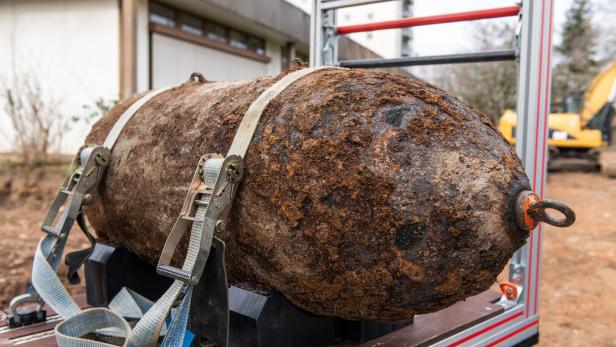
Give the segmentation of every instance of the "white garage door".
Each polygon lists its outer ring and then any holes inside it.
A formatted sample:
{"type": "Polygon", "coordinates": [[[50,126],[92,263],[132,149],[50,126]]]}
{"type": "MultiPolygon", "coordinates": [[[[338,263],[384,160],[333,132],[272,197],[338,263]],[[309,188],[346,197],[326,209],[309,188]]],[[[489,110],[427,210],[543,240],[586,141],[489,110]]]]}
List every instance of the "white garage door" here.
{"type": "Polygon", "coordinates": [[[209,80],[225,81],[232,80],[242,80],[268,75],[267,63],[257,61],[169,37],[156,33],[152,33],[152,88],[158,88],[174,84],[178,84],[187,80],[191,73],[200,72],[209,80]]]}

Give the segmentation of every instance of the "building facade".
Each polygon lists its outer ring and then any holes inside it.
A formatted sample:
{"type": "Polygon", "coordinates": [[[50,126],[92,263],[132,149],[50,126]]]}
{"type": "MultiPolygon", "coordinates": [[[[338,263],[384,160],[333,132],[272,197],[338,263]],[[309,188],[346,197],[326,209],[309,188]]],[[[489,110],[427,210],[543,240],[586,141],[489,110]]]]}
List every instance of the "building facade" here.
{"type": "MultiPolygon", "coordinates": [[[[197,0],[0,0],[0,82],[6,87],[17,79],[27,75],[37,80],[50,103],[57,103],[60,112],[66,117],[78,116],[84,112],[84,106],[92,106],[96,100],[117,100],[137,92],[183,82],[195,71],[200,72],[209,80],[237,80],[277,74],[287,67],[293,57],[307,58],[309,49],[309,15],[284,0],[197,0]]],[[[91,124],[76,122],[64,137],[61,148],[62,152],[73,152],[80,146],[91,124]]],[[[11,150],[11,127],[3,106],[0,104],[0,151],[11,150]]],[[[372,56],[375,54],[347,39],[344,50],[360,56],[372,56]]]]}
{"type": "MultiPolygon", "coordinates": [[[[339,9],[336,14],[336,22],[338,26],[350,25],[385,21],[409,17],[412,17],[413,0],[397,0],[339,9]]],[[[412,28],[405,28],[403,29],[394,29],[369,32],[355,33],[348,35],[349,38],[385,58],[392,58],[411,55],[412,39],[412,28]]],[[[312,11],[313,0],[286,0],[307,13],[312,11]]]]}

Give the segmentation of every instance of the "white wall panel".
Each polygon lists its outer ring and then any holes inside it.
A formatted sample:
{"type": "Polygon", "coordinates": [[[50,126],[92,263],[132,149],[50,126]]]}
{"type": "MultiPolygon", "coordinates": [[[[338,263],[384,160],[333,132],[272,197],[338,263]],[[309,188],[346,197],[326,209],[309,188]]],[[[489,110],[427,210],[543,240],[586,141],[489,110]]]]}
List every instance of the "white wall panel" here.
{"type": "Polygon", "coordinates": [[[169,85],[181,83],[187,80],[192,72],[200,72],[209,80],[216,80],[221,81],[249,79],[270,74],[268,63],[261,62],[184,41],[159,34],[153,32],[152,37],[152,80],[153,88],[158,88],[169,85]]]}
{"type": "MultiPolygon", "coordinates": [[[[92,105],[97,98],[113,99],[118,97],[119,87],[119,13],[117,0],[0,0],[0,81],[5,84],[10,84],[17,71],[26,71],[37,76],[46,95],[60,102],[59,108],[65,118],[83,114],[83,105],[92,105]]],[[[73,130],[64,137],[61,149],[65,152],[73,152],[81,145],[90,126],[83,123],[72,124],[73,130]]],[[[3,106],[0,104],[0,151],[10,150],[11,131],[3,106]]]]}

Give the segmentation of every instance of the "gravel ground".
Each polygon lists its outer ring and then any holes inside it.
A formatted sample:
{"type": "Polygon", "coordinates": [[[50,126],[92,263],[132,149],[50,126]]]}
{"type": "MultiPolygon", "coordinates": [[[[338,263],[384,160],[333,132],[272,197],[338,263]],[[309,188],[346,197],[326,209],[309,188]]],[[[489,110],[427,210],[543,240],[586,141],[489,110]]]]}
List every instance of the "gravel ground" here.
{"type": "MultiPolygon", "coordinates": [[[[547,196],[569,203],[577,213],[577,222],[572,228],[564,229],[546,227],[544,232],[540,314],[541,318],[541,346],[616,346],[616,233],[616,179],[609,179],[596,173],[557,172],[549,175],[547,196]]],[[[23,292],[30,274],[31,258],[38,241],[43,234],[39,229],[48,205],[62,180],[61,174],[37,170],[17,175],[14,170],[0,170],[0,245],[3,255],[0,264],[0,303],[5,308],[10,298],[23,292]]],[[[68,247],[69,251],[87,247],[87,241],[79,231],[71,235],[68,247]]],[[[68,286],[72,294],[85,291],[81,285],[68,286]]],[[[66,273],[63,267],[61,273],[66,273]]]]}

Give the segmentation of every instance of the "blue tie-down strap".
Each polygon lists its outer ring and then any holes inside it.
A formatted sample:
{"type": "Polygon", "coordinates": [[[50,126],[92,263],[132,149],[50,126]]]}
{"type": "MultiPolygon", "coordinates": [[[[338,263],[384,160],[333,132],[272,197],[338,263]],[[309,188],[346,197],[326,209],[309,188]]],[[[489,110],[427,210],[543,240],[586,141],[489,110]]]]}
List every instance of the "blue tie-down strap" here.
{"type": "Polygon", "coordinates": [[[174,315],[170,326],[160,347],[166,347],[189,346],[194,338],[194,334],[186,329],[189,316],[190,306],[193,287],[192,285],[188,285],[185,290],[183,299],[180,305],[177,309],[174,315]]]}

